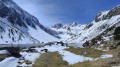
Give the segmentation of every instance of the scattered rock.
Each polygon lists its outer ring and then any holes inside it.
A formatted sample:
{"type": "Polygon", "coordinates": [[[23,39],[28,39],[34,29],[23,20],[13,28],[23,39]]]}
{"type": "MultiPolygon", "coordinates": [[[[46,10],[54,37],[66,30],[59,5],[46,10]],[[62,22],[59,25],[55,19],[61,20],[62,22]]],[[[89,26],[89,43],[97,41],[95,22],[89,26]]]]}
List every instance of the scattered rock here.
{"type": "Polygon", "coordinates": [[[120,58],[120,52],[118,52],[117,55],[118,58],[120,58]]]}
{"type": "Polygon", "coordinates": [[[109,50],[116,49],[117,47],[113,45],[110,45],[109,48],[109,50]]]}
{"type": "Polygon", "coordinates": [[[120,62],[120,58],[113,58],[109,60],[108,63],[109,64],[114,64],[112,65],[116,64],[119,64],[120,62]]]}
{"type": "Polygon", "coordinates": [[[49,42],[45,44],[45,46],[49,45],[50,47],[53,43],[54,45],[54,42],[49,42]]]}
{"type": "Polygon", "coordinates": [[[83,47],[88,48],[90,47],[90,45],[89,41],[86,41],[83,45],[83,47]]]}
{"type": "Polygon", "coordinates": [[[61,44],[61,46],[68,46],[68,45],[64,43],[61,41],[62,42],[57,42],[57,44],[61,44]]]}
{"type": "Polygon", "coordinates": [[[19,65],[16,67],[22,67],[24,66],[19,66],[19,65]]]}
{"type": "Polygon", "coordinates": [[[120,42],[119,42],[114,46],[119,46],[120,44],[120,42]]]}
{"type": "Polygon", "coordinates": [[[86,28],[87,29],[89,29],[92,25],[93,27],[93,23],[91,23],[87,25],[86,28]]]}
{"type": "Polygon", "coordinates": [[[26,60],[25,59],[25,63],[28,64],[32,64],[32,61],[26,60]]]}
{"type": "Polygon", "coordinates": [[[114,32],[114,40],[120,40],[120,27],[117,27],[114,32]]]}
{"type": "Polygon", "coordinates": [[[33,47],[29,47],[32,48],[36,48],[36,46],[31,46],[33,47]]]}
{"type": "Polygon", "coordinates": [[[29,49],[25,51],[27,52],[35,52],[35,49],[28,48],[29,49]]]}
{"type": "Polygon", "coordinates": [[[109,64],[115,64],[116,63],[116,59],[113,58],[109,60],[108,63],[109,64]]]}
{"type": "Polygon", "coordinates": [[[42,49],[44,50],[40,50],[43,51],[48,52],[48,49],[42,49]]]}

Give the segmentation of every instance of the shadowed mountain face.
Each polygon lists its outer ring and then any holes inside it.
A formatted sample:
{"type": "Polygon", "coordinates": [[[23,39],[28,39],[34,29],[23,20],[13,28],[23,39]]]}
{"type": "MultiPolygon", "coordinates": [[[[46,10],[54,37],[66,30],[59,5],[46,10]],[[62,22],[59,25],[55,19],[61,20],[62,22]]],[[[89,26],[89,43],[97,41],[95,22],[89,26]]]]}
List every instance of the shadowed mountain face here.
{"type": "MultiPolygon", "coordinates": [[[[0,11],[0,16],[1,18],[5,18],[12,24],[16,27],[22,30],[22,29],[18,27],[22,27],[26,29],[29,27],[27,26],[30,26],[36,29],[36,25],[42,25],[38,23],[40,22],[36,19],[36,18],[25,11],[23,10],[18,6],[11,0],[1,0],[0,5],[1,6],[0,11]]],[[[24,32],[26,32],[25,30],[24,32]]]]}
{"type": "Polygon", "coordinates": [[[18,28],[24,32],[27,33],[27,31],[23,31],[24,30],[19,27],[22,27],[26,29],[29,27],[27,26],[33,27],[31,28],[37,29],[36,26],[38,26],[48,33],[54,36],[55,32],[54,34],[50,31],[48,30],[50,29],[46,29],[43,25],[39,23],[38,19],[31,15],[25,11],[23,10],[18,6],[11,0],[1,0],[0,5],[1,6],[0,11],[0,17],[5,18],[16,27],[18,28]]]}
{"type": "MultiPolygon", "coordinates": [[[[13,43],[12,41],[10,42],[9,41],[11,40],[16,40],[13,42],[15,43],[18,42],[22,34],[23,35],[25,36],[23,37],[27,39],[28,37],[29,42],[27,43],[30,43],[34,41],[34,44],[36,40],[38,44],[38,41],[41,42],[47,41],[45,40],[51,41],[49,38],[48,40],[47,36],[54,39],[57,40],[56,36],[57,37],[58,37],[56,32],[50,29],[45,27],[41,24],[39,23],[38,19],[31,15],[27,12],[25,11],[21,8],[14,2],[11,0],[0,0],[0,24],[1,38],[4,38],[4,41],[7,43],[8,41],[8,43],[13,43]],[[13,31],[16,31],[20,33],[18,34],[17,34],[13,31]],[[3,35],[5,35],[6,33],[6,38],[5,39],[3,35]],[[42,38],[41,36],[46,36],[46,37],[42,38]],[[38,33],[36,35],[35,31],[36,32],[38,33]],[[8,40],[6,39],[8,38],[10,40],[8,40]],[[7,34],[9,36],[7,37],[7,34]],[[18,35],[16,36],[15,38],[15,35],[18,35]],[[39,32],[36,31],[38,31],[39,29],[39,32]],[[12,32],[11,30],[12,28],[12,32]],[[19,36],[18,38],[17,36],[19,36]],[[31,39],[32,37],[32,41],[31,39]]],[[[19,43],[21,43],[20,41],[19,43]]]]}

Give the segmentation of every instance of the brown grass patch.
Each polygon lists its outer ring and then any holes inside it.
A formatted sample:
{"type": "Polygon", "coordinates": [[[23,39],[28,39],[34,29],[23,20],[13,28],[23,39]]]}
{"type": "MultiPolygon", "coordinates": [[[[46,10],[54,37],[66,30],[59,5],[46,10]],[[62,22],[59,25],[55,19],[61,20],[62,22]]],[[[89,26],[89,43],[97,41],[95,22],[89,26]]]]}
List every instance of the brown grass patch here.
{"type": "Polygon", "coordinates": [[[76,63],[78,64],[68,65],[69,64],[65,61],[63,61],[61,55],[60,55],[56,52],[52,52],[54,53],[46,53],[41,55],[40,58],[36,60],[35,65],[34,63],[32,67],[111,67],[109,66],[111,65],[106,62],[110,59],[100,59],[96,61],[87,61],[76,63]]]}
{"type": "Polygon", "coordinates": [[[106,52],[92,48],[80,48],[70,47],[66,49],[65,50],[69,51],[78,55],[83,55],[87,57],[90,57],[95,58],[99,57],[106,52]]]}
{"type": "Polygon", "coordinates": [[[35,63],[35,65],[34,63],[32,67],[64,67],[69,64],[67,62],[62,60],[62,58],[60,54],[56,52],[49,52],[51,53],[46,53],[41,55],[40,58],[37,59],[35,63]]]}

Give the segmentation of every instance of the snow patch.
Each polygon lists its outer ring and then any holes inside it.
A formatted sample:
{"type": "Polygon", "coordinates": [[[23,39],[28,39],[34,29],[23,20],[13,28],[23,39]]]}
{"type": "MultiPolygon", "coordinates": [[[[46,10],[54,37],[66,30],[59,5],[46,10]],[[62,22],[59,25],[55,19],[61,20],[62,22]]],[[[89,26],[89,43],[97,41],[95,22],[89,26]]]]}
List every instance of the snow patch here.
{"type": "Polygon", "coordinates": [[[64,61],[67,61],[70,65],[73,64],[80,62],[83,62],[88,60],[92,61],[93,59],[88,57],[80,56],[82,55],[77,55],[68,51],[57,51],[62,55],[64,56],[62,56],[64,61]]]}
{"type": "Polygon", "coordinates": [[[32,53],[24,52],[20,52],[20,53],[25,59],[26,60],[27,60],[34,62],[38,57],[39,59],[40,53],[32,53]]]}
{"type": "Polygon", "coordinates": [[[0,67],[16,67],[18,65],[17,61],[18,63],[18,58],[10,57],[8,58],[7,58],[1,62],[0,63],[0,67]]]}
{"type": "Polygon", "coordinates": [[[6,50],[0,50],[0,54],[7,54],[10,53],[6,50]]]}

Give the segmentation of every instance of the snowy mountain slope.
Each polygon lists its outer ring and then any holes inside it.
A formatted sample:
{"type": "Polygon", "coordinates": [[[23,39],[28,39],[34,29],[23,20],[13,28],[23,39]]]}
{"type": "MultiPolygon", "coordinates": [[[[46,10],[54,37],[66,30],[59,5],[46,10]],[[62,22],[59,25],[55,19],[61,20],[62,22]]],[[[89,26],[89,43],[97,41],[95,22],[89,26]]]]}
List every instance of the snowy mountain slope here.
{"type": "MultiPolygon", "coordinates": [[[[112,30],[115,30],[113,29],[117,27],[120,26],[120,22],[119,24],[120,20],[120,6],[118,6],[112,9],[112,10],[100,12],[96,17],[96,18],[91,24],[90,22],[91,26],[79,33],[81,34],[77,37],[71,38],[73,39],[68,39],[67,42],[78,43],[85,43],[87,41],[91,40],[96,37],[100,35],[100,34],[107,33],[108,31],[107,30],[111,28],[112,28],[112,30]]],[[[112,31],[111,31],[108,33],[112,33],[112,31]]]]}
{"type": "Polygon", "coordinates": [[[41,42],[43,42],[47,43],[47,42],[60,41],[55,37],[54,37],[47,33],[42,29],[38,27],[37,28],[36,26],[37,30],[35,30],[31,27],[27,27],[29,28],[29,31],[28,31],[30,35],[41,42]]]}
{"type": "Polygon", "coordinates": [[[51,27],[51,29],[56,31],[58,32],[60,37],[62,38],[60,39],[68,43],[85,43],[87,41],[91,40],[96,37],[104,33],[113,33],[113,31],[114,31],[116,27],[120,26],[120,6],[116,6],[116,7],[112,9],[107,11],[103,11],[99,13],[98,14],[95,19],[94,21],[89,24],[84,25],[80,25],[75,23],[73,23],[70,25],[65,25],[57,24],[51,27]],[[112,28],[112,29],[110,32],[109,29],[110,29],[112,28]]]}
{"type": "Polygon", "coordinates": [[[86,24],[82,25],[74,23],[67,25],[62,25],[61,23],[57,23],[59,24],[55,24],[54,26],[51,26],[51,29],[57,32],[62,41],[65,41],[74,37],[76,37],[80,35],[80,31],[81,32],[86,28],[87,24],[85,25],[86,24]]]}
{"type": "MultiPolygon", "coordinates": [[[[38,18],[36,18],[25,11],[21,8],[14,2],[11,0],[0,0],[0,18],[1,18],[0,20],[2,20],[2,18],[7,20],[9,22],[6,22],[2,21],[4,22],[6,26],[5,27],[7,27],[7,25],[11,26],[11,27],[16,29],[22,32],[22,35],[25,35],[29,37],[27,40],[27,38],[21,39],[25,42],[24,43],[28,43],[32,42],[31,39],[32,37],[35,41],[33,42],[39,42],[37,41],[42,42],[47,42],[54,41],[52,40],[58,41],[58,40],[57,36],[58,37],[56,32],[50,29],[45,27],[41,24],[39,22],[37,19],[38,18]],[[26,39],[26,42],[25,41],[26,39]]],[[[12,39],[11,41],[8,36],[3,36],[5,37],[7,37],[5,38],[10,40],[5,40],[8,41],[8,43],[13,43],[12,39]]],[[[13,34],[17,35],[12,37],[17,38],[17,36],[19,36],[18,34],[14,32],[13,34]]],[[[13,42],[15,43],[23,43],[21,40],[20,42],[13,42]]],[[[5,31],[6,35],[8,32],[5,31]]],[[[4,42],[1,42],[2,45],[4,42]]],[[[5,29],[7,28],[3,28],[5,29]]],[[[8,27],[7,29],[9,29],[8,27]]],[[[1,33],[3,33],[2,31],[1,33]]]]}
{"type": "Polygon", "coordinates": [[[16,28],[11,25],[6,24],[8,21],[5,19],[1,18],[0,23],[0,43],[3,44],[28,44],[35,43],[39,43],[39,41],[27,35],[26,35],[22,32],[16,28]]]}

